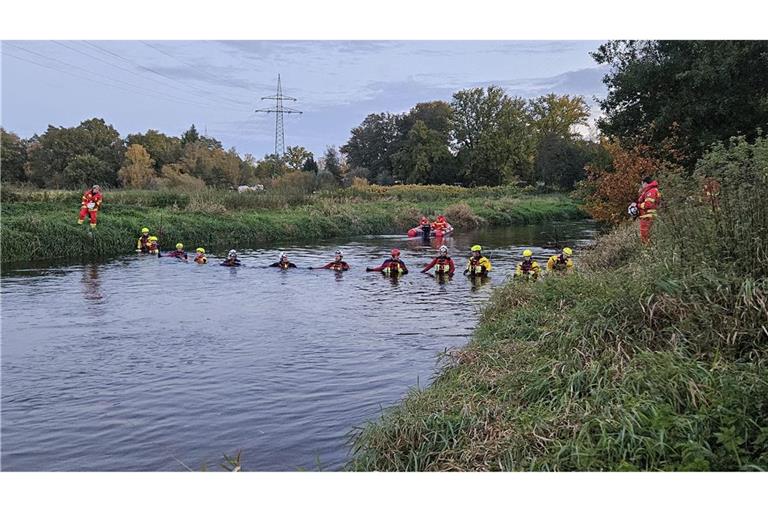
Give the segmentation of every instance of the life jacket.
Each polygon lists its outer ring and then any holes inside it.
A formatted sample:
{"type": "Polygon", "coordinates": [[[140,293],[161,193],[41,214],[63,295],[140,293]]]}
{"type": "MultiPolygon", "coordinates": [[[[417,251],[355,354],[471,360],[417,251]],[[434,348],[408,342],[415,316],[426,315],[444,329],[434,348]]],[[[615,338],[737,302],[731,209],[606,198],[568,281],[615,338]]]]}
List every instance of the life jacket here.
{"type": "Polygon", "coordinates": [[[148,252],[152,254],[156,254],[158,251],[158,243],[156,242],[149,242],[148,245],[148,252]]]}
{"type": "Polygon", "coordinates": [[[333,261],[329,267],[329,269],[336,271],[343,271],[348,269],[348,265],[343,261],[338,261],[340,262],[333,261]]]}
{"type": "Polygon", "coordinates": [[[451,261],[451,258],[447,256],[439,256],[438,261],[434,268],[436,274],[446,274],[450,272],[450,266],[449,261],[451,261]]]}
{"type": "Polygon", "coordinates": [[[207,258],[205,254],[198,254],[194,259],[195,262],[200,264],[204,264],[207,263],[207,258]]]}
{"type": "Polygon", "coordinates": [[[658,189],[658,183],[654,180],[643,188],[636,202],[639,210],[639,218],[643,219],[654,218],[656,217],[656,212],[661,198],[661,194],[658,189]]]}
{"type": "Polygon", "coordinates": [[[92,188],[84,192],[82,199],[82,207],[87,208],[89,203],[93,203],[94,207],[88,209],[91,211],[98,211],[99,208],[102,201],[102,197],[101,193],[93,193],[92,188]]]}
{"type": "Polygon", "coordinates": [[[138,249],[140,249],[142,253],[148,253],[149,251],[149,235],[144,236],[143,234],[142,236],[140,236],[137,243],[138,249]]]}
{"type": "Polygon", "coordinates": [[[280,261],[278,266],[282,269],[286,269],[291,268],[291,266],[290,262],[286,261],[287,262],[280,261]]]}
{"type": "Polygon", "coordinates": [[[562,271],[567,270],[570,258],[565,257],[561,254],[559,255],[553,255],[550,259],[553,263],[553,269],[558,271],[562,271]]]}
{"type": "Polygon", "coordinates": [[[183,259],[187,259],[187,256],[185,251],[181,250],[176,250],[169,253],[168,256],[183,259]]]}
{"type": "Polygon", "coordinates": [[[540,270],[538,263],[531,259],[529,260],[524,260],[519,263],[516,270],[516,275],[519,276],[533,277],[533,279],[539,278],[538,277],[540,270]]]}
{"type": "Polygon", "coordinates": [[[445,231],[447,228],[447,223],[443,221],[435,221],[432,225],[432,229],[435,230],[440,230],[445,231]]]}
{"type": "Polygon", "coordinates": [[[385,266],[381,271],[386,275],[400,275],[404,272],[402,261],[398,260],[392,260],[390,259],[385,262],[385,266]]]}
{"type": "Polygon", "coordinates": [[[470,257],[468,264],[467,269],[471,275],[483,275],[490,271],[490,261],[486,257],[482,256],[476,260],[474,257],[470,257]]]}

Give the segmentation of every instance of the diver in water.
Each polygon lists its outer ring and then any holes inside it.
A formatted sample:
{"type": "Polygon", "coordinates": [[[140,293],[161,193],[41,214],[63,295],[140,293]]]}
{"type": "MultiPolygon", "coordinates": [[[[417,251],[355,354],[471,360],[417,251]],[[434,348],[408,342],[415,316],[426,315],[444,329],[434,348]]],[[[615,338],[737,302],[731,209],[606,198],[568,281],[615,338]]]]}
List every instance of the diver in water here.
{"type": "Polygon", "coordinates": [[[233,249],[228,252],[227,258],[219,265],[224,266],[232,267],[241,266],[241,261],[237,257],[237,252],[233,249]]]}
{"type": "Polygon", "coordinates": [[[407,274],[408,270],[404,262],[400,258],[400,250],[396,248],[391,250],[391,257],[384,260],[384,261],[380,266],[372,268],[370,267],[366,268],[366,272],[381,272],[386,275],[391,276],[395,276],[407,274]]]}
{"type": "Polygon", "coordinates": [[[435,269],[435,275],[443,275],[452,276],[455,271],[455,266],[453,260],[448,254],[448,250],[447,246],[443,245],[439,247],[439,255],[430,262],[421,272],[426,273],[434,267],[435,269]]]}
{"type": "Polygon", "coordinates": [[[278,268],[285,270],[291,268],[298,268],[295,264],[289,261],[288,257],[285,252],[281,252],[280,255],[279,261],[272,264],[268,266],[278,268]]]}
{"type": "MultiPolygon", "coordinates": [[[[184,247],[182,243],[176,243],[176,250],[168,253],[163,256],[175,258],[181,260],[187,261],[188,259],[187,253],[183,249],[184,247]]],[[[161,257],[161,255],[158,251],[158,257],[161,257]]]]}
{"type": "Polygon", "coordinates": [[[313,267],[309,267],[310,270],[319,269],[328,269],[336,271],[346,271],[350,269],[349,264],[343,260],[343,252],[340,250],[336,250],[334,260],[330,262],[323,266],[314,268],[313,267]]]}

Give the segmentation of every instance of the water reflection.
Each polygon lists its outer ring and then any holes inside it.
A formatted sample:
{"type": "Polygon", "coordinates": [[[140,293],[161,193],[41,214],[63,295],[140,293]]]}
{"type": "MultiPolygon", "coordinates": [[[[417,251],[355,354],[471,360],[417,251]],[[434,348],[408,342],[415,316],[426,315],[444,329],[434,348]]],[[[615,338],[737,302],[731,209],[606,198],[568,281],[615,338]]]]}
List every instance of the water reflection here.
{"type": "Polygon", "coordinates": [[[487,285],[491,282],[491,276],[469,276],[467,277],[471,284],[471,292],[477,292],[487,285]]]}
{"type": "Polygon", "coordinates": [[[104,297],[101,286],[100,269],[101,265],[96,263],[91,263],[84,266],[81,278],[83,296],[88,301],[99,303],[103,301],[104,297]]]}

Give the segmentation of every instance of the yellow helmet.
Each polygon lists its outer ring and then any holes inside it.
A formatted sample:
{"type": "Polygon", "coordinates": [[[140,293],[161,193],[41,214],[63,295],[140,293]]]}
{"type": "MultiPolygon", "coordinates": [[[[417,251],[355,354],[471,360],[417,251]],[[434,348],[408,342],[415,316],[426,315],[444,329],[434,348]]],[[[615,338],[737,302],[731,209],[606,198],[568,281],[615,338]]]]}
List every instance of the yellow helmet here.
{"type": "Polygon", "coordinates": [[[534,254],[533,253],[531,250],[527,249],[523,251],[523,256],[526,257],[530,257],[534,254]]]}
{"type": "Polygon", "coordinates": [[[471,251],[475,252],[480,252],[482,251],[482,247],[479,245],[474,245],[471,247],[471,251]]]}
{"type": "Polygon", "coordinates": [[[566,247],[563,249],[563,253],[568,256],[571,256],[573,252],[571,248],[567,247],[566,247]]]}
{"type": "Polygon", "coordinates": [[[158,237],[156,236],[150,236],[149,239],[151,241],[157,241],[158,239],[158,237]]]}
{"type": "Polygon", "coordinates": [[[143,227],[141,231],[142,233],[143,234],[148,234],[149,232],[149,228],[145,227],[144,228],[143,227]]]}
{"type": "Polygon", "coordinates": [[[176,249],[179,250],[183,249],[183,247],[184,247],[182,243],[177,243],[176,245],[176,249]]]}
{"type": "Polygon", "coordinates": [[[203,253],[205,253],[205,249],[201,247],[198,247],[196,250],[196,252],[203,253]]]}

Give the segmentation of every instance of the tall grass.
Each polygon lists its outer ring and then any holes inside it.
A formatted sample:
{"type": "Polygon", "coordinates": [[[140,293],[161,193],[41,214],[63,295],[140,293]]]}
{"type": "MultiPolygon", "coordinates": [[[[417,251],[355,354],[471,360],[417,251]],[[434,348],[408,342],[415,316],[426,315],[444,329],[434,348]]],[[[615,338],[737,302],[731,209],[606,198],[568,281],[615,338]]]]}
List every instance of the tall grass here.
{"type": "MultiPolygon", "coordinates": [[[[354,434],[351,470],[768,470],[768,260],[766,253],[767,215],[755,207],[768,195],[767,167],[750,167],[751,160],[720,176],[722,187],[717,208],[700,199],[695,181],[680,190],[670,190],[666,202],[649,248],[641,246],[633,229],[623,228],[601,239],[596,248],[576,262],[580,272],[535,283],[511,283],[497,290],[485,309],[475,337],[468,346],[449,355],[431,388],[411,391],[402,403],[354,434]]],[[[745,150],[737,146],[720,150],[731,153],[745,150]]]]}

